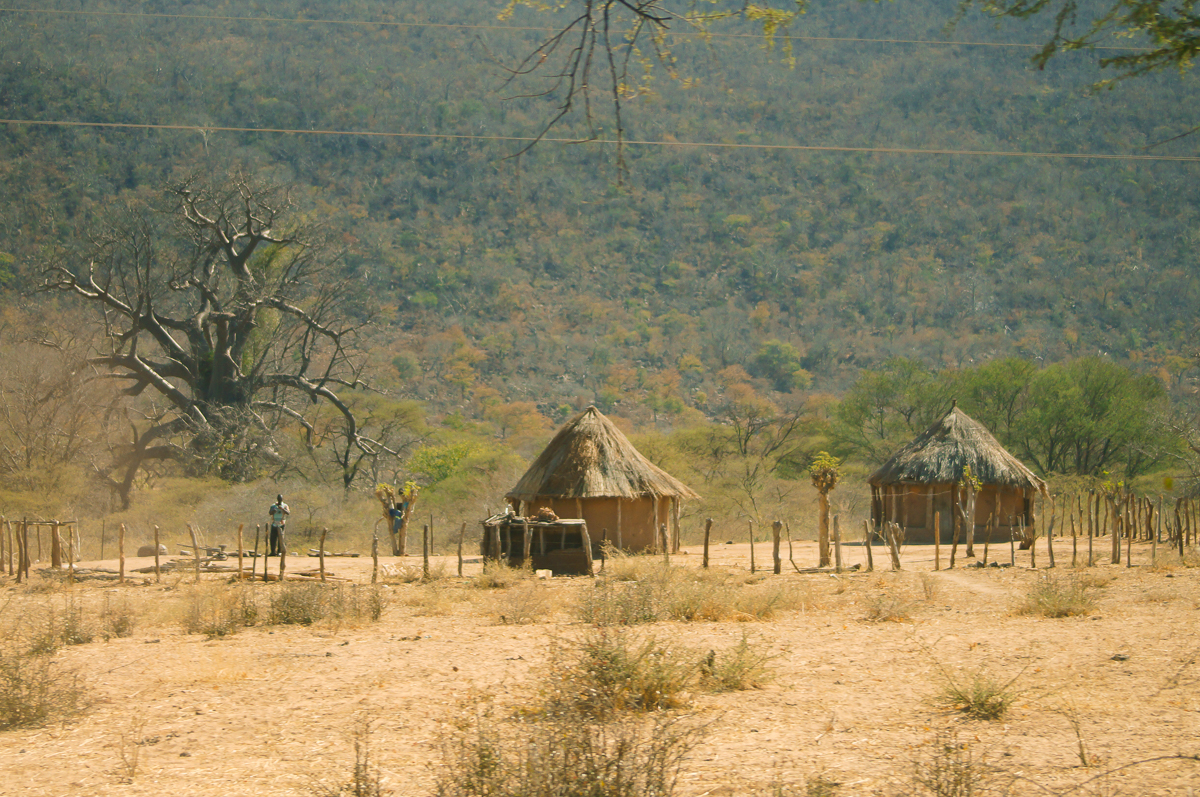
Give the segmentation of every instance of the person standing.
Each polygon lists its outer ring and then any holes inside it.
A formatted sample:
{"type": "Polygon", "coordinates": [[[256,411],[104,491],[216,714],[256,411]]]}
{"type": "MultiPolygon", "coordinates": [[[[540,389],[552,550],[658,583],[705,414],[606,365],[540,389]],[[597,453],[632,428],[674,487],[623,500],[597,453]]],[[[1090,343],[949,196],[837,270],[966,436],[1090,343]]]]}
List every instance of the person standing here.
{"type": "Polygon", "coordinates": [[[279,494],[275,503],[269,508],[270,528],[268,543],[268,556],[274,556],[279,555],[286,550],[284,534],[287,516],[290,515],[290,509],[279,494]]]}

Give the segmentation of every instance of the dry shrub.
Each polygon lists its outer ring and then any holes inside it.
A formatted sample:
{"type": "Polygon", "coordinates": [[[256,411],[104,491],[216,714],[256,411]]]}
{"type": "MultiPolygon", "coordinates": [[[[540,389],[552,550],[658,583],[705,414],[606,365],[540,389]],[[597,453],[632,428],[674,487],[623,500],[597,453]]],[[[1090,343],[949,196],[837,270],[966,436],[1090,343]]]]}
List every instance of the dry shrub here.
{"type": "Polygon", "coordinates": [[[768,666],[777,656],[752,645],[747,637],[743,636],[739,644],[730,649],[719,654],[714,650],[709,652],[700,664],[702,684],[711,692],[741,691],[754,688],[760,688],[772,678],[773,674],[768,666]]]}
{"type": "Polygon", "coordinates": [[[1171,572],[1178,569],[1200,567],[1200,551],[1195,548],[1186,548],[1181,556],[1176,549],[1160,547],[1154,562],[1146,567],[1148,571],[1158,573],[1171,572]]]}
{"type": "Polygon", "coordinates": [[[897,590],[892,588],[887,588],[871,594],[867,599],[867,609],[864,619],[870,622],[909,622],[912,618],[913,604],[907,597],[897,590]]]}
{"type": "Polygon", "coordinates": [[[371,752],[371,734],[373,729],[369,717],[362,717],[357,720],[353,735],[355,762],[351,776],[346,782],[332,786],[321,783],[314,784],[310,792],[317,797],[382,797],[383,791],[378,766],[373,764],[371,752]]]}
{"type": "Polygon", "coordinates": [[[973,719],[990,720],[1001,720],[1012,707],[1019,694],[1014,685],[1024,672],[1024,669],[1007,681],[1000,681],[981,668],[964,678],[962,674],[954,675],[942,667],[945,684],[938,698],[938,703],[962,712],[973,719]]]}
{"type": "Polygon", "coordinates": [[[561,715],[569,712],[602,719],[627,711],[652,711],[681,707],[690,700],[690,691],[698,682],[699,671],[694,655],[661,642],[653,636],[639,637],[618,629],[599,627],[593,629],[578,642],[560,644],[561,649],[552,654],[547,688],[540,711],[552,715],[561,715]]]}
{"type": "Polygon", "coordinates": [[[414,609],[416,614],[423,616],[444,616],[452,613],[454,605],[468,599],[468,594],[460,589],[455,589],[444,582],[433,581],[419,585],[415,585],[403,588],[401,603],[414,609]]]}
{"type": "Polygon", "coordinates": [[[544,584],[534,580],[525,580],[497,594],[493,600],[493,610],[501,624],[532,624],[544,619],[554,611],[557,597],[555,593],[544,584]]]}
{"type": "Polygon", "coordinates": [[[83,601],[72,595],[67,597],[60,610],[53,598],[42,605],[41,611],[32,618],[33,628],[28,637],[27,647],[32,654],[51,654],[64,646],[87,644],[94,640],[96,636],[95,625],[87,618],[83,601]]]}
{"type": "Polygon", "coordinates": [[[447,578],[447,568],[444,561],[439,561],[432,564],[427,575],[424,570],[423,564],[408,564],[390,565],[386,564],[381,566],[381,579],[382,583],[400,584],[433,582],[447,578]]]}
{"type": "Polygon", "coordinates": [[[78,673],[55,663],[50,655],[33,653],[10,644],[0,649],[0,731],[40,726],[52,721],[69,717],[85,707],[86,690],[78,673]]]}
{"type": "Polygon", "coordinates": [[[933,743],[933,753],[926,759],[914,762],[910,789],[907,793],[913,797],[981,797],[989,792],[990,771],[979,757],[975,756],[969,743],[961,742],[954,732],[938,734],[933,743]]]}
{"type": "Polygon", "coordinates": [[[199,584],[182,590],[182,616],[179,623],[186,634],[202,634],[210,638],[216,638],[232,635],[242,628],[255,625],[261,615],[254,588],[247,585],[199,584]]]}
{"type": "Polygon", "coordinates": [[[124,596],[114,600],[112,596],[106,594],[100,616],[101,634],[105,640],[128,637],[132,636],[137,623],[138,617],[130,601],[124,596]]]}
{"type": "Polygon", "coordinates": [[[515,568],[502,561],[490,560],[485,561],[482,570],[471,579],[472,586],[482,589],[494,589],[507,588],[518,582],[532,577],[532,572],[524,568],[515,568]]]}
{"type": "Polygon", "coordinates": [[[379,620],[386,608],[386,595],[380,585],[359,585],[308,583],[284,583],[271,592],[267,617],[268,625],[310,625],[322,621],[338,624],[345,622],[365,621],[372,622],[379,620]]]}
{"type": "Polygon", "coordinates": [[[922,571],[919,575],[924,599],[927,603],[932,602],[938,598],[940,591],[940,584],[939,579],[932,574],[922,571]]]}
{"type": "Polygon", "coordinates": [[[692,621],[748,621],[772,619],[781,612],[807,608],[815,603],[810,588],[787,579],[740,581],[738,575],[716,571],[697,571],[689,568],[673,567],[658,562],[652,567],[640,562],[637,568],[638,579],[619,578],[610,573],[596,580],[593,589],[585,592],[576,609],[577,618],[596,625],[630,625],[667,620],[692,621]]]}
{"type": "Polygon", "coordinates": [[[685,756],[701,742],[706,729],[692,718],[665,715],[629,716],[606,722],[570,714],[536,718],[528,716],[503,724],[484,712],[459,723],[442,741],[442,762],[435,772],[435,794],[440,797],[671,797],[674,793],[685,756]]]}
{"type": "Polygon", "coordinates": [[[1024,599],[1016,608],[1017,614],[1034,615],[1055,618],[1089,614],[1094,607],[1096,600],[1091,591],[1097,586],[1095,581],[1076,574],[1065,577],[1060,577],[1050,573],[1041,574],[1027,593],[1024,599]]]}

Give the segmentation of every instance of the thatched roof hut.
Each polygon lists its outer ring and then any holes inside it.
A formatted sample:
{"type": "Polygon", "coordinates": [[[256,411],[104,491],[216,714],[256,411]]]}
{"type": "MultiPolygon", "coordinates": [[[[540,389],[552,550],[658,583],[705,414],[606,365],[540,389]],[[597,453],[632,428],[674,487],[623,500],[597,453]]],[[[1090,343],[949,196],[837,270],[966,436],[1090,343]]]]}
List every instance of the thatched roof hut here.
{"type": "Polygon", "coordinates": [[[678,507],[681,500],[699,497],[695,492],[644,457],[612,422],[593,406],[583,411],[562,428],[506,497],[521,516],[532,514],[545,506],[561,517],[584,518],[592,538],[597,544],[605,538],[618,547],[630,550],[656,550],[660,548],[658,530],[662,525],[671,523],[671,548],[678,547],[678,507]]]}
{"type": "Polygon", "coordinates": [[[976,502],[975,526],[986,527],[990,521],[999,539],[1007,539],[1008,533],[1033,523],[1033,497],[1046,489],[1045,482],[1005,449],[983,425],[971,418],[955,405],[940,419],[890,458],[867,478],[872,490],[872,514],[876,524],[891,520],[908,529],[906,540],[933,541],[935,516],[940,514],[940,531],[945,542],[953,532],[954,507],[960,496],[960,486],[966,467],[980,481],[981,487],[976,502]]]}

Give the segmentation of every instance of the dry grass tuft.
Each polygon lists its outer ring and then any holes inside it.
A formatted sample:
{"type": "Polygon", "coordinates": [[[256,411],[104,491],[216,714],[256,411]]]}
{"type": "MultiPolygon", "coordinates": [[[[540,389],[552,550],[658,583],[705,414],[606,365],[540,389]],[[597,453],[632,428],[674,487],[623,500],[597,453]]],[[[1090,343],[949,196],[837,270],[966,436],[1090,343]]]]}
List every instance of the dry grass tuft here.
{"type": "Polygon", "coordinates": [[[492,610],[501,624],[522,625],[536,623],[545,619],[554,612],[558,599],[558,595],[545,584],[535,580],[524,580],[495,595],[492,602],[492,610]]]}
{"type": "Polygon", "coordinates": [[[1015,608],[1018,614],[1057,618],[1089,614],[1095,606],[1096,599],[1092,592],[1095,587],[1095,582],[1083,576],[1073,574],[1067,577],[1060,577],[1050,573],[1041,575],[1025,596],[1024,600],[1015,608]]]}
{"type": "Polygon", "coordinates": [[[85,708],[87,692],[78,673],[55,663],[50,655],[21,649],[11,643],[0,649],[0,731],[40,726],[52,721],[66,718],[85,708]]]}
{"type": "Polygon", "coordinates": [[[870,622],[908,622],[912,620],[913,603],[904,595],[894,588],[886,588],[881,591],[873,593],[867,598],[867,609],[864,619],[870,622]]]}
{"type": "Polygon", "coordinates": [[[962,712],[970,718],[984,720],[998,720],[1003,718],[1012,707],[1019,694],[1013,687],[1022,674],[1023,670],[1008,681],[999,681],[982,669],[977,670],[967,679],[956,677],[943,669],[946,684],[938,697],[938,703],[962,712]]]}
{"type": "Polygon", "coordinates": [[[518,582],[532,577],[532,571],[521,568],[514,568],[502,561],[486,560],[480,573],[476,574],[471,581],[472,586],[481,589],[501,589],[510,587],[518,582]]]}

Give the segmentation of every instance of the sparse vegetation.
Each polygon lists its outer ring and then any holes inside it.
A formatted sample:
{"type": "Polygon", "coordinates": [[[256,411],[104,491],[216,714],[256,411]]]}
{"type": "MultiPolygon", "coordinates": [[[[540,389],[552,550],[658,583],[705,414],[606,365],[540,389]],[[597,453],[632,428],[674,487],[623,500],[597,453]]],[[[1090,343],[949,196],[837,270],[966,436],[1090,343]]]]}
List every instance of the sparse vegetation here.
{"type": "Polygon", "coordinates": [[[864,619],[870,622],[907,622],[911,620],[913,606],[911,601],[897,589],[889,587],[872,593],[867,599],[867,608],[864,619]]]}
{"type": "Polygon", "coordinates": [[[978,797],[986,793],[990,773],[981,758],[977,758],[970,744],[960,740],[956,733],[938,733],[933,743],[933,752],[928,758],[914,762],[909,794],[915,797],[978,797]]]}
{"type": "Polygon", "coordinates": [[[761,687],[774,676],[768,665],[776,656],[750,643],[747,637],[743,636],[740,642],[731,649],[718,653],[714,650],[709,651],[700,664],[703,685],[712,692],[738,691],[761,687]]]}
{"type": "Polygon", "coordinates": [[[1040,575],[1016,609],[1019,614],[1057,618],[1089,614],[1095,606],[1094,582],[1076,574],[1063,577],[1048,573],[1040,575]]]}
{"type": "Polygon", "coordinates": [[[474,587],[482,589],[500,589],[507,588],[522,580],[532,577],[532,573],[526,569],[512,567],[505,562],[494,560],[486,560],[481,571],[470,581],[474,587]]]}
{"type": "Polygon", "coordinates": [[[983,669],[978,669],[965,678],[961,674],[952,674],[942,667],[945,684],[939,696],[939,702],[946,706],[960,711],[973,719],[986,720],[1000,720],[1008,713],[1018,696],[1014,686],[1024,671],[1006,681],[996,679],[983,669]]]}
{"type": "Polygon", "coordinates": [[[597,580],[593,589],[585,592],[578,604],[576,613],[580,620],[597,625],[633,625],[664,620],[697,621],[755,621],[772,619],[780,613],[812,606],[815,602],[810,588],[788,579],[756,580],[751,583],[739,583],[737,576],[719,571],[704,572],[683,568],[664,566],[659,561],[650,567],[643,557],[626,557],[621,565],[597,580]]]}
{"type": "Polygon", "coordinates": [[[461,722],[442,744],[442,762],[435,774],[435,794],[441,797],[665,797],[675,794],[678,777],[687,754],[702,740],[706,729],[692,717],[672,715],[628,716],[602,721],[569,713],[536,718],[527,717],[503,724],[488,713],[479,713],[461,722]]]}
{"type": "Polygon", "coordinates": [[[36,653],[19,647],[11,642],[0,647],[0,731],[39,726],[52,721],[69,717],[84,707],[86,690],[78,673],[55,662],[50,654],[36,653]]]}

